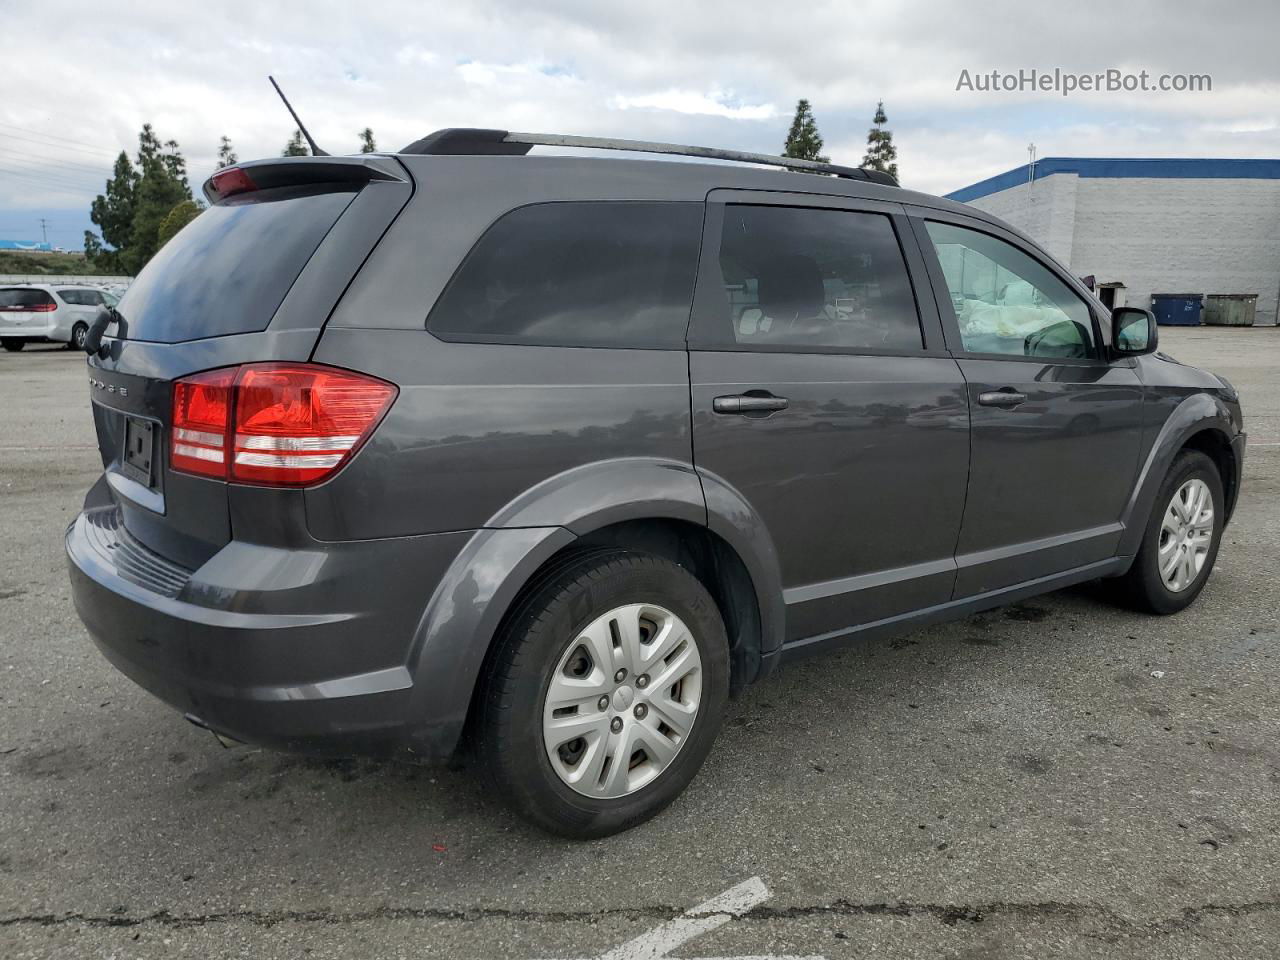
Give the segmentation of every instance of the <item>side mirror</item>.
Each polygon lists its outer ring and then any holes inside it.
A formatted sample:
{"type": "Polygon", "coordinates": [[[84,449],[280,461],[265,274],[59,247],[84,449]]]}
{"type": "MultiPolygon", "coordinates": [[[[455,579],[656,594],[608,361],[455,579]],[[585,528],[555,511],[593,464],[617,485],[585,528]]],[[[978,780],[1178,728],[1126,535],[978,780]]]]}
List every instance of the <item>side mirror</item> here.
{"type": "Polygon", "coordinates": [[[1112,311],[1112,350],[1119,356],[1134,356],[1152,353],[1158,348],[1158,327],[1154,314],[1149,310],[1133,307],[1119,307],[1112,311]]]}

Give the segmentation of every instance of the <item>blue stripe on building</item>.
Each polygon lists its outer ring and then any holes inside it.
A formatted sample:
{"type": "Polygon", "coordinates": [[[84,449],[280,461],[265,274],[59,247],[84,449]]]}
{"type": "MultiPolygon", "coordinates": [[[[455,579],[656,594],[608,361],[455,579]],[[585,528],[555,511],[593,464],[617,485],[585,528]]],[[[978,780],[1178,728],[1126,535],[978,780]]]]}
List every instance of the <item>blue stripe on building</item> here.
{"type": "MultiPolygon", "coordinates": [[[[1049,157],[1035,163],[1035,180],[1062,173],[1073,173],[1083,178],[1248,179],[1280,179],[1280,159],[1144,158],[1081,158],[1049,157]]],[[[965,203],[1028,182],[1028,164],[1014,169],[947,194],[945,198],[965,203]]]]}

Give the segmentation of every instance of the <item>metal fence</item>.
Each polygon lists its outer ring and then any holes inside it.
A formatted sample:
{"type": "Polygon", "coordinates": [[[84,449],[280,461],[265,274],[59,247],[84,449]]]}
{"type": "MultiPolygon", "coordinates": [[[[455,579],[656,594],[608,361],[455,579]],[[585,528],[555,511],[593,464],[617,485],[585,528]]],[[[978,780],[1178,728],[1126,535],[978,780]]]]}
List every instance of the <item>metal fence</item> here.
{"type": "Polygon", "coordinates": [[[134,278],[125,276],[63,275],[14,274],[4,275],[0,274],[0,284],[16,284],[39,283],[89,285],[96,286],[130,284],[134,278]]]}

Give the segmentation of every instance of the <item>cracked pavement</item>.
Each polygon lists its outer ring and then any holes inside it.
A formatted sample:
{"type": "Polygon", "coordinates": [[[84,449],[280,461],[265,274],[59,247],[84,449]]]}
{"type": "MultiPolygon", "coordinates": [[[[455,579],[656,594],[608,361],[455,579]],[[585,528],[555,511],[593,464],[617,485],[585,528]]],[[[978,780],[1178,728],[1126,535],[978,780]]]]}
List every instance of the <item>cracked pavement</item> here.
{"type": "Polygon", "coordinates": [[[768,884],[771,898],[673,951],[670,956],[980,957],[1273,958],[1280,950],[1280,655],[1280,589],[1280,330],[1162,329],[1166,352],[1227,374],[1243,394],[1250,440],[1243,496],[1211,582],[1196,606],[1172,619],[1147,618],[1109,606],[1083,587],[790,667],[735,701],[712,756],[688,792],[658,819],[612,839],[576,845],[535,833],[513,818],[465,770],[423,769],[358,760],[319,761],[248,749],[226,750],[111,669],[89,643],[69,602],[61,535],[98,470],[81,359],[49,348],[0,355],[0,494],[0,957],[311,957],[500,958],[597,957],[753,876],[768,884]]]}

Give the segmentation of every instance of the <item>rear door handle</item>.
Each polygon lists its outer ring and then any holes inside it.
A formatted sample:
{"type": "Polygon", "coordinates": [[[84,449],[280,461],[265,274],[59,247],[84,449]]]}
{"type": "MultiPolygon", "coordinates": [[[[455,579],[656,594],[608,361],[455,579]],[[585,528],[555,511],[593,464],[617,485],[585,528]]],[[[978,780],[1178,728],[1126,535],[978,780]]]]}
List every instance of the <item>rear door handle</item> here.
{"type": "Polygon", "coordinates": [[[743,394],[739,395],[715,397],[713,401],[713,409],[716,413],[729,414],[743,414],[766,413],[786,409],[790,403],[787,398],[764,395],[743,394]]]}
{"type": "Polygon", "coordinates": [[[1017,392],[1008,388],[1000,390],[980,393],[978,400],[980,405],[1010,408],[1015,407],[1025,402],[1027,398],[1025,394],[1017,392]]]}

